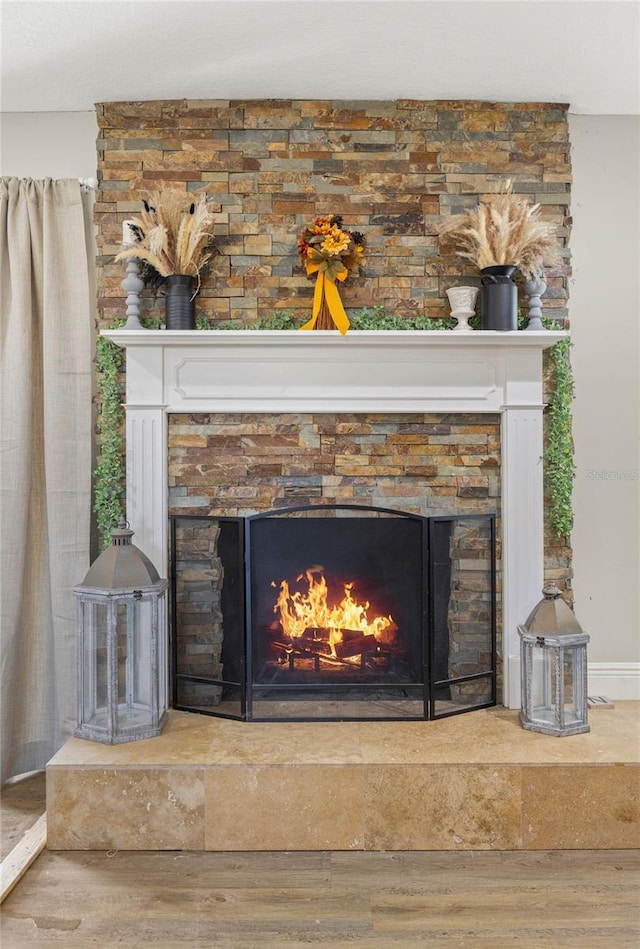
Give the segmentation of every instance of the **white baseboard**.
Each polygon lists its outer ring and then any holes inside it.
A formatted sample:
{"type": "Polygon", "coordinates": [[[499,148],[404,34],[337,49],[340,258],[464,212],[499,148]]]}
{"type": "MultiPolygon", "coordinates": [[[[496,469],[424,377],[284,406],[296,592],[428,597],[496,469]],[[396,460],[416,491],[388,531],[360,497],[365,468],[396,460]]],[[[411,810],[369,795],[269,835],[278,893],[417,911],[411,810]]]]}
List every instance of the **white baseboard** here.
{"type": "Polygon", "coordinates": [[[601,695],[613,700],[640,700],[640,663],[634,662],[622,663],[588,662],[588,695],[601,695]]]}

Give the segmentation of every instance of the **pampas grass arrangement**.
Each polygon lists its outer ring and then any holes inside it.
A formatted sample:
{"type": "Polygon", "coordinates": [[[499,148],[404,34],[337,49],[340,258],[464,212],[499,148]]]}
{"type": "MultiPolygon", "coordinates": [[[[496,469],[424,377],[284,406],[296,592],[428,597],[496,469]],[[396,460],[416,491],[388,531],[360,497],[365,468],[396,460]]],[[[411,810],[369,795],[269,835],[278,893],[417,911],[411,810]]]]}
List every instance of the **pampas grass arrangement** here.
{"type": "Polygon", "coordinates": [[[131,219],[132,229],[136,237],[135,243],[126,246],[115,256],[117,261],[134,257],[141,261],[143,266],[142,279],[148,284],[154,282],[154,273],[162,279],[172,275],[186,275],[199,278],[202,271],[215,252],[213,245],[213,212],[204,192],[191,195],[177,191],[168,191],[149,195],[143,202],[144,211],[138,216],[131,219]],[[150,270],[149,279],[145,278],[145,272],[150,270]]]}
{"type": "Polygon", "coordinates": [[[466,213],[452,216],[440,225],[438,232],[449,237],[456,246],[456,253],[462,258],[473,262],[479,270],[498,265],[515,265],[527,280],[541,274],[544,265],[555,266],[562,260],[557,240],[555,225],[541,218],[539,205],[529,203],[524,197],[511,193],[511,181],[507,181],[503,192],[491,203],[482,203],[475,209],[466,213]]]}

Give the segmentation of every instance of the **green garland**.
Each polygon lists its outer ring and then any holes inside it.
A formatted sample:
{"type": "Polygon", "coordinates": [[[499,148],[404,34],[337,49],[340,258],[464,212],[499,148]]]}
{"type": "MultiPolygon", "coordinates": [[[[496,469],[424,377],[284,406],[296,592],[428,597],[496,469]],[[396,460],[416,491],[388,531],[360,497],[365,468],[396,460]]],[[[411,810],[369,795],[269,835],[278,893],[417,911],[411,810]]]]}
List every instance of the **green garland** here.
{"type": "MultiPolygon", "coordinates": [[[[453,329],[458,321],[454,318],[432,319],[425,316],[406,318],[386,312],[383,306],[378,306],[363,308],[350,314],[350,329],[364,331],[446,330],[453,329]]],[[[306,317],[301,318],[291,310],[276,311],[271,315],[241,326],[232,321],[224,321],[197,327],[199,328],[226,330],[297,330],[306,321],[306,317]]]]}
{"type": "MultiPolygon", "coordinates": [[[[104,547],[110,543],[110,533],[122,515],[124,438],[120,375],[124,367],[124,351],[107,339],[99,336],[96,351],[97,384],[102,406],[97,428],[99,438],[100,458],[94,473],[94,511],[104,547]]],[[[558,538],[568,537],[573,521],[572,504],[573,481],[575,469],[573,452],[571,403],[573,398],[574,383],[570,359],[570,341],[566,339],[556,343],[550,351],[554,378],[548,406],[548,423],[544,449],[545,485],[549,500],[549,524],[558,538]]],[[[438,330],[451,329],[455,322],[448,318],[437,320],[421,317],[408,320],[385,312],[383,307],[372,307],[358,311],[349,316],[353,330],[438,330]]],[[[301,324],[292,311],[276,311],[273,315],[241,328],[246,329],[296,329],[301,324]]],[[[239,329],[236,323],[211,323],[205,319],[197,319],[197,329],[239,329]]],[[[143,320],[146,329],[158,329],[161,321],[143,320]]],[[[558,324],[544,320],[547,329],[560,329],[558,324]]],[[[110,329],[121,327],[125,321],[119,320],[110,325],[110,329]]]]}
{"type": "MultiPolygon", "coordinates": [[[[123,474],[122,467],[122,456],[124,448],[123,425],[123,412],[121,403],[120,376],[124,366],[124,352],[108,339],[99,335],[96,347],[96,362],[97,384],[101,405],[97,426],[99,449],[99,461],[94,471],[93,508],[103,548],[110,544],[110,533],[122,515],[122,506],[121,502],[123,474]]],[[[109,327],[113,329],[124,324],[118,321],[109,327]]]]}
{"type": "Polygon", "coordinates": [[[548,421],[544,452],[545,470],[545,486],[549,499],[549,523],[558,539],[569,536],[573,523],[572,495],[575,469],[572,433],[572,413],[571,408],[574,391],[574,379],[570,359],[570,339],[565,339],[555,343],[550,352],[553,370],[553,385],[548,404],[548,421]]]}
{"type": "MultiPolygon", "coordinates": [[[[124,479],[123,463],[124,447],[124,416],[120,378],[125,366],[124,350],[105,337],[99,336],[96,345],[96,360],[97,390],[102,404],[96,427],[98,437],[99,459],[93,474],[93,509],[102,547],[107,548],[111,542],[111,532],[117,525],[123,513],[124,479]]],[[[161,325],[159,321],[143,320],[142,324],[147,329],[157,329],[161,325]]],[[[124,326],[125,320],[116,320],[109,325],[109,329],[116,329],[124,326]]]]}

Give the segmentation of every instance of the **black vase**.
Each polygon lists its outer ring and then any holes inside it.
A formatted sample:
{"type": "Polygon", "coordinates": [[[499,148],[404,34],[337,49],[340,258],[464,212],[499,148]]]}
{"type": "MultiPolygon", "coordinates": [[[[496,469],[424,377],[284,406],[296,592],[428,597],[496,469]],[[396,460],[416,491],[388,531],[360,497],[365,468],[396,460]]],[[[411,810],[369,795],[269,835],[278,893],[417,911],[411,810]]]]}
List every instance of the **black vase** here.
{"type": "Polygon", "coordinates": [[[165,319],[166,330],[195,330],[195,306],[194,277],[187,275],[171,275],[166,278],[165,319]]]}
{"type": "Polygon", "coordinates": [[[517,288],[511,277],[517,268],[512,265],[500,265],[485,268],[481,270],[480,316],[482,330],[488,330],[509,331],[517,329],[517,288]]]}

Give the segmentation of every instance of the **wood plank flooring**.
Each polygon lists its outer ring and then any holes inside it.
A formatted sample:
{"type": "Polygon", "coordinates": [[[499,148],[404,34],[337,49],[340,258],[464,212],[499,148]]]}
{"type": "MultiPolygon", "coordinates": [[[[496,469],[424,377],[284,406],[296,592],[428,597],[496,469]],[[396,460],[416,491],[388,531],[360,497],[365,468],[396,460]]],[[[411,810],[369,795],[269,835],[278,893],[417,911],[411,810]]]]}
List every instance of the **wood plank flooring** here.
{"type": "MultiPolygon", "coordinates": [[[[79,949],[92,946],[209,949],[294,949],[305,946],[371,949],[500,949],[514,945],[521,949],[638,949],[640,945],[640,852],[617,851],[313,853],[43,852],[7,897],[0,911],[0,943],[3,949],[45,946],[79,949]]],[[[5,856],[44,810],[44,774],[2,788],[2,852],[5,856]]]]}
{"type": "Polygon", "coordinates": [[[34,825],[46,808],[46,782],[45,771],[28,776],[3,786],[0,793],[0,861],[4,859],[19,842],[27,830],[34,825]]]}
{"type": "Polygon", "coordinates": [[[640,940],[640,853],[625,851],[307,853],[43,852],[3,903],[0,929],[2,949],[38,946],[77,947],[120,947],[258,949],[292,949],[313,945],[345,949],[351,946],[375,949],[458,949],[496,949],[513,945],[523,949],[639,949],[640,940]]]}

